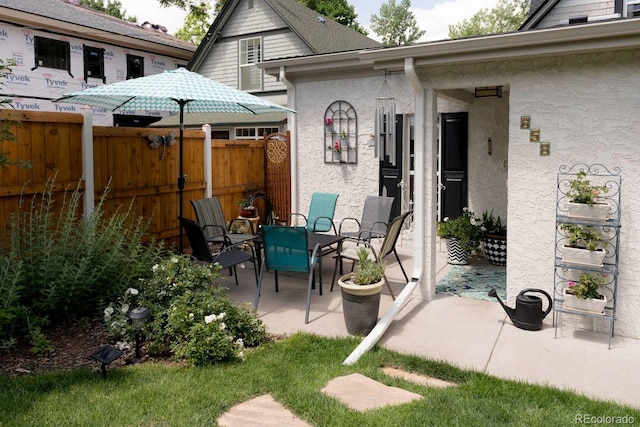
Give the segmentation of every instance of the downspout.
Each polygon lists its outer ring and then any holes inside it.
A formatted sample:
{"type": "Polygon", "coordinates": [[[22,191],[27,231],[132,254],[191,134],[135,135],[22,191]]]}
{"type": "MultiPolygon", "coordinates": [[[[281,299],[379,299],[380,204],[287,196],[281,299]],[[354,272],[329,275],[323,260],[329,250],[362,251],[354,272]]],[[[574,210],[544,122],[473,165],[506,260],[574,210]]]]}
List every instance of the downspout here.
{"type": "MultiPolygon", "coordinates": [[[[290,158],[291,162],[290,166],[291,186],[291,212],[299,212],[298,207],[298,200],[299,196],[298,191],[297,167],[298,161],[297,130],[297,121],[295,113],[289,112],[287,118],[288,128],[290,132],[290,158]]],[[[280,66],[279,79],[287,88],[287,107],[295,111],[296,111],[296,99],[295,86],[286,78],[286,70],[284,66],[280,66]]]]}
{"type": "Polygon", "coordinates": [[[423,273],[424,245],[424,217],[425,209],[424,196],[425,192],[424,167],[425,103],[425,90],[415,71],[413,58],[405,58],[405,64],[404,71],[415,92],[415,155],[414,182],[415,186],[414,197],[414,270],[409,281],[384,315],[369,334],[363,340],[353,352],[344,360],[343,365],[351,365],[357,362],[361,356],[373,347],[379,340],[403,307],[407,304],[419,283],[423,273]]]}

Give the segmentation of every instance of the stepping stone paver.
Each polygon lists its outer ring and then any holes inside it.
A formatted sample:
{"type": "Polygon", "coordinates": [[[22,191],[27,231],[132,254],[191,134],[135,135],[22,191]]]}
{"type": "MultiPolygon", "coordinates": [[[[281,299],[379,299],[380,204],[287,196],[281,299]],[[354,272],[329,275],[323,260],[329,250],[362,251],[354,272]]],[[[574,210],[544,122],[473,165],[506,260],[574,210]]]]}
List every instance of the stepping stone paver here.
{"type": "Polygon", "coordinates": [[[399,377],[417,384],[428,386],[441,388],[448,387],[456,385],[457,384],[449,382],[439,379],[433,378],[429,376],[425,375],[421,375],[408,372],[396,368],[386,367],[381,369],[384,373],[390,376],[399,377]]]}
{"type": "Polygon", "coordinates": [[[256,427],[311,427],[311,425],[299,418],[279,403],[275,401],[271,395],[262,395],[234,406],[228,411],[218,418],[218,425],[222,427],[245,427],[249,426],[256,427]]]}
{"type": "Polygon", "coordinates": [[[422,399],[421,395],[414,393],[395,387],[388,386],[358,373],[335,378],[327,383],[327,385],[321,390],[326,394],[339,400],[347,405],[352,409],[360,411],[364,411],[381,407],[388,405],[394,405],[407,403],[417,399],[422,399]]]}

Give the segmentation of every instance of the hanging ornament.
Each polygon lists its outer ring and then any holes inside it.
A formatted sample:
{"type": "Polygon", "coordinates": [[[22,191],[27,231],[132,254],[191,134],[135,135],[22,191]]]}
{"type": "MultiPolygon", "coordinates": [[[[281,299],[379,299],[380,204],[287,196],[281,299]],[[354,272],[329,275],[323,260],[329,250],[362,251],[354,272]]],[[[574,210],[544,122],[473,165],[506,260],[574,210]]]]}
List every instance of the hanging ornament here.
{"type": "Polygon", "coordinates": [[[394,167],[396,164],[395,134],[395,116],[396,104],[395,99],[386,78],[386,71],[385,69],[384,81],[376,99],[376,103],[374,123],[375,131],[375,146],[374,153],[375,157],[380,158],[388,157],[390,162],[394,167]]]}

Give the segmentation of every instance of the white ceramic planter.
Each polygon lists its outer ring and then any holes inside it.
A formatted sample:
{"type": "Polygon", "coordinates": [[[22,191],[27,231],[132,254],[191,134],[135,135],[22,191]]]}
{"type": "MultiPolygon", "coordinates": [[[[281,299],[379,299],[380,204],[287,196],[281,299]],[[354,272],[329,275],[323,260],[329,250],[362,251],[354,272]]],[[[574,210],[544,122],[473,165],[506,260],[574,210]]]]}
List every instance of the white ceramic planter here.
{"type": "Polygon", "coordinates": [[[586,266],[602,267],[606,251],[602,249],[593,251],[581,248],[566,246],[564,248],[564,253],[562,259],[563,263],[586,266]]]}
{"type": "Polygon", "coordinates": [[[571,218],[587,220],[607,221],[610,207],[608,202],[597,202],[590,206],[585,203],[568,202],[568,216],[571,218]]]}
{"type": "Polygon", "coordinates": [[[596,314],[603,314],[607,301],[606,296],[602,295],[602,299],[588,299],[578,298],[575,296],[567,293],[568,289],[564,287],[563,291],[564,301],[564,308],[595,313],[596,314]]]}

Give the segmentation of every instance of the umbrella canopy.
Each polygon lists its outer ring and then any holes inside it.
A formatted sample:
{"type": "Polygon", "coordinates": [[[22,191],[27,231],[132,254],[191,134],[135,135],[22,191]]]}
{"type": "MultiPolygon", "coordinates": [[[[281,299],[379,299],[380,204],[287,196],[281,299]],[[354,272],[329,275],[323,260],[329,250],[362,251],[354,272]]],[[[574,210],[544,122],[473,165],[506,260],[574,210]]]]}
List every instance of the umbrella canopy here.
{"type": "MultiPolygon", "coordinates": [[[[112,111],[121,109],[136,110],[179,112],[180,139],[178,188],[179,192],[179,216],[182,217],[183,192],[185,181],[183,170],[183,134],[185,105],[188,112],[212,112],[258,114],[276,112],[294,112],[294,111],[271,102],[212,80],[183,68],[179,68],[157,74],[95,87],[77,92],[65,94],[53,102],[60,102],[78,104],[107,109],[112,111]]],[[[180,252],[183,248],[183,229],[180,223],[180,252]]]]}
{"type": "Polygon", "coordinates": [[[183,68],[177,69],[138,78],[95,87],[77,92],[66,94],[54,101],[85,105],[112,110],[118,109],[179,112],[181,103],[186,104],[188,112],[221,112],[258,114],[279,111],[294,111],[263,99],[212,80],[183,68]]]}

